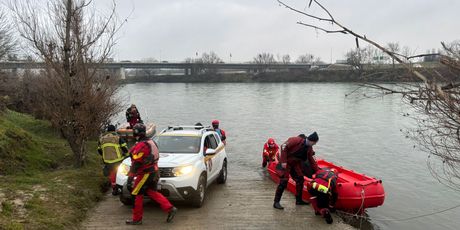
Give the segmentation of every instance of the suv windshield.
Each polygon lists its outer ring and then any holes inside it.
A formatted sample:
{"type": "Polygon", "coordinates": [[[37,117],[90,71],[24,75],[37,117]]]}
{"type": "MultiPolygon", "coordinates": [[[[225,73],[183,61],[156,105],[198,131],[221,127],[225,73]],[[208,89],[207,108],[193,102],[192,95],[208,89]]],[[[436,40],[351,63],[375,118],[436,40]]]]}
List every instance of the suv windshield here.
{"type": "Polygon", "coordinates": [[[155,138],[155,140],[158,145],[159,151],[162,153],[198,153],[200,149],[201,136],[160,136],[155,138]]]}

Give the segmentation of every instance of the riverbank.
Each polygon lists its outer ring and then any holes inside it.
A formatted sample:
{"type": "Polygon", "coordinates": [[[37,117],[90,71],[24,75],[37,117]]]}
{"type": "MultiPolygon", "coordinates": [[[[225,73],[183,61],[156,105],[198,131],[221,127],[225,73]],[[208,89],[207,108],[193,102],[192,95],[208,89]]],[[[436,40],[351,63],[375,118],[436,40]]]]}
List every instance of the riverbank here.
{"type": "MultiPolygon", "coordinates": [[[[354,70],[345,70],[341,69],[337,70],[322,69],[305,71],[273,72],[239,73],[208,73],[192,75],[149,75],[127,76],[126,79],[121,80],[121,83],[134,83],[141,82],[164,83],[245,83],[268,82],[272,83],[283,82],[356,82],[405,82],[418,81],[406,69],[400,68],[394,69],[383,69],[368,70],[361,72],[354,70]]],[[[448,70],[444,68],[422,68],[418,70],[428,76],[436,74],[434,70],[444,74],[448,74],[448,70]]]]}
{"type": "MultiPolygon", "coordinates": [[[[73,168],[73,157],[70,148],[65,140],[59,137],[58,133],[53,130],[48,121],[36,120],[31,116],[7,110],[0,115],[0,176],[2,183],[0,190],[0,229],[72,229],[79,228],[81,220],[85,219],[87,211],[103,198],[103,186],[105,179],[102,174],[100,158],[96,151],[90,151],[88,163],[85,167],[78,169],[73,168]]],[[[90,142],[88,148],[96,150],[96,142],[90,142]]]]}

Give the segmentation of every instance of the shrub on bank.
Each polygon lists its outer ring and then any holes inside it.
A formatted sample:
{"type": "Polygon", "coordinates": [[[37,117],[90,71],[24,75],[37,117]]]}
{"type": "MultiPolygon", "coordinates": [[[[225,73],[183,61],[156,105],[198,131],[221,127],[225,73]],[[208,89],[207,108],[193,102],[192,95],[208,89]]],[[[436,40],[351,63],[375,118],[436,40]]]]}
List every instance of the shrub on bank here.
{"type": "Polygon", "coordinates": [[[60,229],[77,228],[86,215],[87,210],[94,206],[103,197],[105,180],[101,172],[102,164],[99,156],[96,151],[96,142],[91,142],[87,148],[94,149],[88,157],[88,163],[85,167],[78,169],[73,168],[73,155],[66,141],[60,138],[58,133],[53,130],[47,121],[37,120],[30,116],[7,110],[0,116],[0,176],[2,183],[0,187],[0,229],[60,229]]]}

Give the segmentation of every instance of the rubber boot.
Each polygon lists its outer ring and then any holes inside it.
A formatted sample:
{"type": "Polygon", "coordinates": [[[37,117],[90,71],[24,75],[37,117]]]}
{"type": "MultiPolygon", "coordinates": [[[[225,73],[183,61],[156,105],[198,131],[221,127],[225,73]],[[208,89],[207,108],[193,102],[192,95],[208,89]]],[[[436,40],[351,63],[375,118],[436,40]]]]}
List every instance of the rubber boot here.
{"type": "Polygon", "coordinates": [[[177,212],[177,208],[176,207],[172,207],[170,211],[168,213],[167,222],[170,223],[173,219],[175,216],[177,212]]]}
{"type": "Polygon", "coordinates": [[[279,186],[278,184],[275,194],[274,202],[276,203],[279,203],[281,199],[282,195],[284,191],[284,187],[280,184],[279,186]]]}
{"type": "Polygon", "coordinates": [[[281,206],[279,202],[274,202],[273,207],[276,209],[283,210],[284,208],[285,207],[281,206]]]}
{"type": "Polygon", "coordinates": [[[332,224],[333,222],[333,221],[330,211],[326,208],[322,208],[320,212],[323,217],[324,217],[327,224],[332,224]]]}
{"type": "Polygon", "coordinates": [[[128,225],[141,225],[142,224],[142,220],[138,221],[131,220],[127,220],[124,222],[128,225]]]}

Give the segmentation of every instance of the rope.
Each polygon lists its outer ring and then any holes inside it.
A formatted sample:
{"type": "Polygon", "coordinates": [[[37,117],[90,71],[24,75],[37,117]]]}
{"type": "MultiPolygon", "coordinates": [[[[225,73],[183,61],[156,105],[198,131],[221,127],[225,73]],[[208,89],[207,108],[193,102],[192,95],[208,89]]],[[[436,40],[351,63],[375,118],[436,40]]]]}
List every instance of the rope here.
{"type": "Polygon", "coordinates": [[[361,198],[362,200],[361,205],[357,212],[354,214],[338,210],[336,211],[339,213],[350,216],[358,218],[360,218],[360,225],[359,229],[361,229],[363,219],[369,220],[386,221],[393,221],[397,222],[400,221],[406,221],[420,218],[424,217],[438,214],[452,210],[457,208],[460,207],[460,204],[455,205],[455,206],[440,210],[429,213],[414,216],[405,218],[394,219],[390,218],[385,218],[379,219],[367,217],[363,215],[358,215],[364,210],[365,192],[364,188],[371,184],[368,184],[364,185],[360,185],[362,188],[361,194],[361,198]]]}
{"type": "Polygon", "coordinates": [[[383,219],[376,218],[372,218],[361,215],[353,214],[346,212],[338,210],[336,211],[339,213],[346,215],[363,219],[371,220],[386,221],[406,221],[420,218],[424,217],[438,214],[452,210],[457,208],[460,207],[460,204],[444,209],[428,213],[414,216],[410,217],[397,219],[387,218],[381,218],[383,219]]]}

